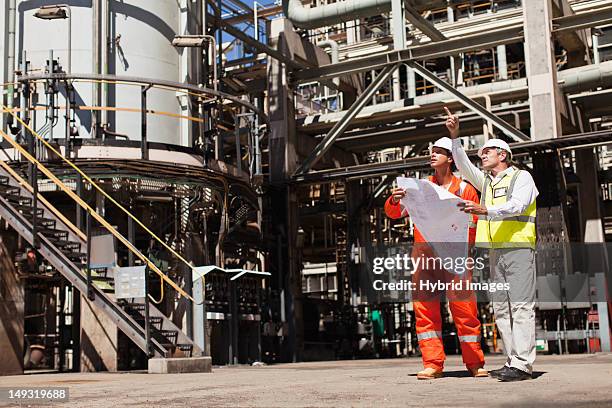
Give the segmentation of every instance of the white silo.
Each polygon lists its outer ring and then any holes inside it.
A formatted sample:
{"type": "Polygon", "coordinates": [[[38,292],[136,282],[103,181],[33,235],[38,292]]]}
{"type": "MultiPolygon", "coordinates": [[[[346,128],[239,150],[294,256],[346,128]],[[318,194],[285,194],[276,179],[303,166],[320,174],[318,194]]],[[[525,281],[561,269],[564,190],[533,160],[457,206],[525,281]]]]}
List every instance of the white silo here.
{"type": "MultiPolygon", "coordinates": [[[[102,9],[108,12],[107,16],[102,15],[100,25],[108,28],[108,47],[101,47],[108,50],[107,57],[102,57],[102,73],[150,79],[160,79],[179,82],[181,69],[179,51],[170,44],[174,36],[180,32],[181,12],[178,2],[165,0],[126,0],[118,1],[108,0],[102,9]]],[[[49,50],[53,50],[54,58],[59,58],[63,69],[67,70],[68,50],[68,27],[71,23],[71,70],[73,74],[84,73],[94,73],[93,52],[94,15],[91,0],[64,0],[70,7],[71,19],[44,20],[36,17],[35,13],[40,7],[61,3],[57,1],[17,0],[17,61],[25,51],[33,69],[43,69],[49,56],[49,50]]],[[[148,141],[179,144],[181,124],[176,117],[148,114],[148,141]]],[[[119,110],[108,114],[108,119],[114,126],[114,132],[128,136],[130,140],[141,140],[140,112],[127,112],[119,110]]],[[[120,108],[140,109],[140,87],[124,85],[101,85],[108,90],[108,104],[120,108]]],[[[147,92],[147,109],[175,114],[181,114],[180,102],[175,92],[152,89],[147,92]]],[[[87,82],[75,82],[76,104],[80,106],[93,106],[93,86],[87,82]]],[[[76,118],[80,138],[91,137],[92,113],[88,110],[79,110],[76,118]]],[[[65,134],[64,111],[60,110],[57,124],[54,129],[54,138],[63,138],[65,134]]],[[[43,127],[44,111],[38,111],[37,128],[43,127]]],[[[39,103],[44,103],[44,90],[39,88],[40,93],[39,103]]],[[[65,106],[63,94],[58,101],[59,106],[65,106]]]]}

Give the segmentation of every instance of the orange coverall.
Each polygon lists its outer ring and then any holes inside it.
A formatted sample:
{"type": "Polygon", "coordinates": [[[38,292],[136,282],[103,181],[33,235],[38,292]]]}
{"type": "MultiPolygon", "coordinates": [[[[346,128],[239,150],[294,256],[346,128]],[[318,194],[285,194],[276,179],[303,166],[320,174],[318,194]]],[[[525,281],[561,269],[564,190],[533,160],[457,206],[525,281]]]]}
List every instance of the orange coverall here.
{"type": "MultiPolygon", "coordinates": [[[[456,292],[447,293],[453,318],[457,329],[461,347],[463,361],[467,368],[476,368],[484,366],[484,356],[480,344],[480,323],[478,316],[476,297],[473,291],[456,292]]],[[[438,370],[443,370],[445,358],[442,336],[442,322],[440,310],[440,300],[436,298],[430,301],[416,292],[413,303],[416,319],[416,330],[425,369],[429,367],[438,370]]],[[[414,281],[429,280],[446,282],[464,280],[463,285],[465,290],[466,280],[471,282],[471,271],[466,272],[463,276],[454,275],[444,270],[435,270],[419,267],[414,274],[414,281]]],[[[466,200],[479,202],[478,194],[473,186],[454,176],[448,191],[466,200]]],[[[435,254],[416,227],[414,233],[414,245],[412,253],[413,258],[421,256],[434,258],[435,254]]],[[[400,203],[394,204],[390,196],[385,203],[385,211],[388,217],[395,219],[408,215],[406,210],[402,211],[400,203]]],[[[475,240],[477,216],[474,216],[473,223],[469,230],[469,243],[471,249],[475,240]]],[[[429,180],[435,184],[439,184],[434,176],[430,176],[429,180]]]]}

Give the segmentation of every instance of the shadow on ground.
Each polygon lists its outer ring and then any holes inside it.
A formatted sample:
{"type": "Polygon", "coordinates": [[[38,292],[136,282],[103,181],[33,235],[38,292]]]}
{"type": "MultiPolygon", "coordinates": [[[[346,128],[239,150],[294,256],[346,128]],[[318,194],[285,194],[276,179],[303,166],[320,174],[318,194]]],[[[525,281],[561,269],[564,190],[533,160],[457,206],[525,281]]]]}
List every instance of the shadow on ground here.
{"type": "MultiPolygon", "coordinates": [[[[468,371],[466,370],[457,370],[453,371],[444,371],[443,379],[444,378],[463,378],[467,377],[471,378],[472,377],[468,371]]],[[[537,371],[532,373],[533,380],[534,379],[536,379],[545,374],[547,373],[543,371],[537,371]]],[[[417,373],[413,373],[408,375],[411,377],[416,377],[417,373]]]]}

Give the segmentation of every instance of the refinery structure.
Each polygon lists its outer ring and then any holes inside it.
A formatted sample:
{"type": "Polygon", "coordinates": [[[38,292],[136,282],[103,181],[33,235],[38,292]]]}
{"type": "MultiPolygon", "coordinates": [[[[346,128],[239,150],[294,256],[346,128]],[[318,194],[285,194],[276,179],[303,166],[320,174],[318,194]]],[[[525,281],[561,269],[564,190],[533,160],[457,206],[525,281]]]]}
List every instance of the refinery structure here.
{"type": "MultiPolygon", "coordinates": [[[[537,320],[538,351],[555,354],[610,352],[610,243],[612,239],[612,0],[281,0],[271,3],[236,0],[64,0],[0,0],[0,116],[0,375],[40,371],[207,370],[216,365],[413,356],[419,353],[411,301],[390,293],[379,299],[371,292],[371,257],[396,244],[411,245],[414,230],[409,221],[386,218],[383,205],[397,176],[424,177],[430,174],[429,151],[432,141],[446,135],[444,105],[460,116],[462,142],[473,157],[484,141],[497,137],[509,142],[517,162],[530,170],[538,187],[537,320]]],[[[478,299],[484,350],[493,353],[501,349],[488,299],[478,299]]],[[[448,312],[443,337],[448,354],[460,352],[448,312]]],[[[475,273],[479,283],[488,281],[486,271],[475,273]]]]}

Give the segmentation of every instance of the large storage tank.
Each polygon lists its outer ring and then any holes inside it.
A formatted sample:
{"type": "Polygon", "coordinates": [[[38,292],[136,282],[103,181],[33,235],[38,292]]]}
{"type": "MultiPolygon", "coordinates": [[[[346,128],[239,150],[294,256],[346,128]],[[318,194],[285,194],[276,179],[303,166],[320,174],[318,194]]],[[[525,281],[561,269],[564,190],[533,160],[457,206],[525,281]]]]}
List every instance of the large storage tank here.
{"type": "MultiPolygon", "coordinates": [[[[171,45],[173,37],[180,31],[181,13],[178,2],[165,0],[124,0],[106,2],[108,35],[109,41],[108,48],[107,67],[102,67],[103,73],[180,82],[180,51],[171,45]]],[[[17,0],[17,61],[25,50],[32,69],[43,69],[51,48],[64,68],[67,69],[68,19],[43,20],[33,15],[42,6],[62,3],[55,1],[35,1],[17,0]]],[[[71,10],[72,38],[72,73],[93,73],[93,18],[92,1],[68,1],[71,10]]],[[[180,119],[168,116],[148,114],[148,141],[180,144],[180,119]]],[[[141,91],[139,86],[119,85],[108,85],[108,105],[120,108],[141,109],[141,91]]],[[[140,112],[126,112],[118,111],[108,113],[108,120],[114,126],[114,132],[127,135],[130,140],[141,140],[140,112]]],[[[175,92],[153,89],[147,92],[147,109],[175,114],[181,114],[180,100],[175,92]]],[[[91,83],[79,82],[75,84],[77,105],[91,106],[93,100],[93,87],[91,83]]],[[[76,115],[80,138],[91,137],[92,113],[87,110],[79,110],[76,115]]],[[[63,111],[60,111],[58,122],[54,129],[54,137],[63,138],[65,134],[63,111]]],[[[44,112],[38,112],[37,127],[42,127],[44,123],[44,112]]],[[[65,106],[62,86],[58,106],[65,106]]],[[[40,103],[44,103],[44,93],[40,93],[40,103]]],[[[101,16],[103,28],[105,16],[101,16]]]]}

